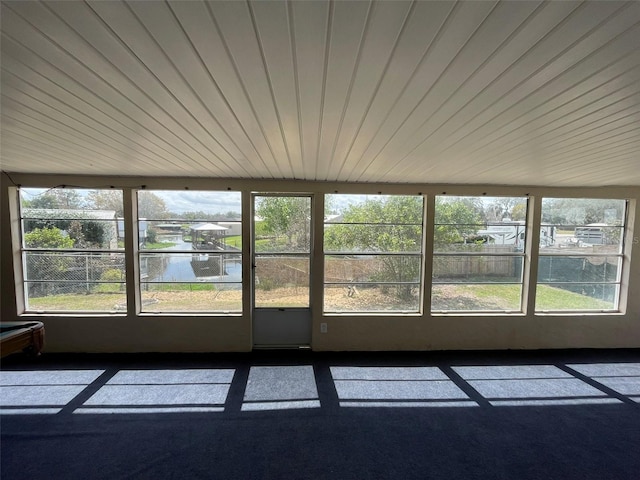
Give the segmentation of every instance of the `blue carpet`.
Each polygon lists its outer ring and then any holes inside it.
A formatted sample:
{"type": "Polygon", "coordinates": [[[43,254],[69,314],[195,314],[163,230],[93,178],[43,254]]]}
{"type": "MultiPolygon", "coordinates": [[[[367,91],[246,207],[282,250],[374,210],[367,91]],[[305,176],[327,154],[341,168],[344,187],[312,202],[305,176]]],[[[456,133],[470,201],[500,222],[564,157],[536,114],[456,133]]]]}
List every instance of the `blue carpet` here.
{"type": "Polygon", "coordinates": [[[47,355],[35,360],[18,355],[4,359],[0,373],[1,469],[3,479],[361,479],[480,479],[637,480],[640,467],[640,351],[587,351],[527,352],[369,353],[258,352],[250,354],[155,355],[47,355]]]}

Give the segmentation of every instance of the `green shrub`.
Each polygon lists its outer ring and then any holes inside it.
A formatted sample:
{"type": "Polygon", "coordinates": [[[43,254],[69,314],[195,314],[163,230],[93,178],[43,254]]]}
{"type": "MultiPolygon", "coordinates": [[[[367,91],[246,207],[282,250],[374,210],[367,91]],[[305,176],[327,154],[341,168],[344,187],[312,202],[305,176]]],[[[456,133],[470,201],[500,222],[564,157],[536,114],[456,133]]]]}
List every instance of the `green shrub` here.
{"type": "Polygon", "coordinates": [[[97,286],[94,290],[96,292],[103,293],[107,293],[120,292],[124,290],[124,284],[125,280],[124,271],[117,269],[107,269],[101,274],[100,279],[101,282],[119,282],[117,283],[102,283],[97,286]]]}

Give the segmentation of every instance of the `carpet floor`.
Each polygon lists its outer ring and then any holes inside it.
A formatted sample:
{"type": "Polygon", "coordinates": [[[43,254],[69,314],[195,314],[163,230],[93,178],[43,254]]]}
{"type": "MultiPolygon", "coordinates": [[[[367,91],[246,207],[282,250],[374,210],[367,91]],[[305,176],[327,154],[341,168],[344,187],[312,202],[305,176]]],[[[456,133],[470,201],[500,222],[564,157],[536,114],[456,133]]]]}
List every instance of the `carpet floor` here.
{"type": "Polygon", "coordinates": [[[0,430],[1,476],[7,479],[406,479],[623,480],[640,479],[640,350],[574,350],[564,351],[353,353],[317,353],[306,351],[259,351],[247,354],[44,355],[36,359],[16,355],[4,358],[0,372],[0,430]]]}

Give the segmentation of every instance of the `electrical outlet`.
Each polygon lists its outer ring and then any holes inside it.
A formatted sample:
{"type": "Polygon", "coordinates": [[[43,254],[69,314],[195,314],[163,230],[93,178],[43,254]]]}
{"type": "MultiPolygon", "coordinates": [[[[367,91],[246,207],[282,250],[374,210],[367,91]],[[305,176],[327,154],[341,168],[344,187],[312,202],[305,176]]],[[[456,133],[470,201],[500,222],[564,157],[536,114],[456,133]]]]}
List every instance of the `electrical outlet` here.
{"type": "Polygon", "coordinates": [[[320,326],[320,332],[323,333],[327,333],[328,327],[327,323],[321,323],[320,326]]]}

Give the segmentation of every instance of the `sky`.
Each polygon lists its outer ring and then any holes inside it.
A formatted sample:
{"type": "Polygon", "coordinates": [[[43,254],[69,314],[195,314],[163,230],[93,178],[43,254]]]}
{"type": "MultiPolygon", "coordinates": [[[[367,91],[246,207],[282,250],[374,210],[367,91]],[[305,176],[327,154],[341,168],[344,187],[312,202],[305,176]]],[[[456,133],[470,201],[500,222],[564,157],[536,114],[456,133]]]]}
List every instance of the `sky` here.
{"type": "MultiPolygon", "coordinates": [[[[208,213],[226,213],[230,211],[241,212],[241,197],[239,192],[221,191],[172,190],[149,190],[164,200],[169,211],[180,214],[186,212],[202,211],[208,213]]],[[[333,209],[340,211],[353,203],[359,203],[372,196],[354,194],[350,195],[333,195],[333,209]]],[[[20,188],[25,199],[31,199],[46,193],[49,189],[37,188],[20,188]]],[[[86,196],[90,189],[75,189],[82,197],[86,196]]]]}
{"type": "MultiPolygon", "coordinates": [[[[175,213],[180,213],[196,211],[202,211],[208,213],[226,213],[230,211],[237,212],[241,212],[241,198],[239,192],[217,191],[165,190],[149,190],[164,200],[168,210],[175,213]]],[[[25,199],[32,199],[38,196],[46,193],[49,189],[37,188],[21,188],[21,192],[25,199]]],[[[81,197],[85,197],[91,189],[74,189],[79,193],[81,197]]]]}
{"type": "MultiPolygon", "coordinates": [[[[214,213],[241,212],[241,196],[239,192],[227,191],[168,190],[149,190],[164,200],[168,211],[179,214],[200,211],[207,213],[214,213]]],[[[381,196],[377,195],[350,194],[331,194],[331,210],[341,212],[350,205],[360,203],[369,198],[381,196]]],[[[48,189],[36,188],[22,188],[21,191],[27,200],[46,193],[48,189]]],[[[91,190],[85,189],[76,189],[81,196],[85,196],[91,190]]],[[[494,197],[487,197],[482,200],[486,202],[495,201],[494,197]]]]}
{"type": "Polygon", "coordinates": [[[172,212],[179,213],[198,211],[202,211],[208,213],[225,213],[232,211],[237,213],[241,213],[241,196],[239,192],[217,191],[193,191],[189,190],[171,191],[152,191],[164,200],[168,210],[172,212]]]}

